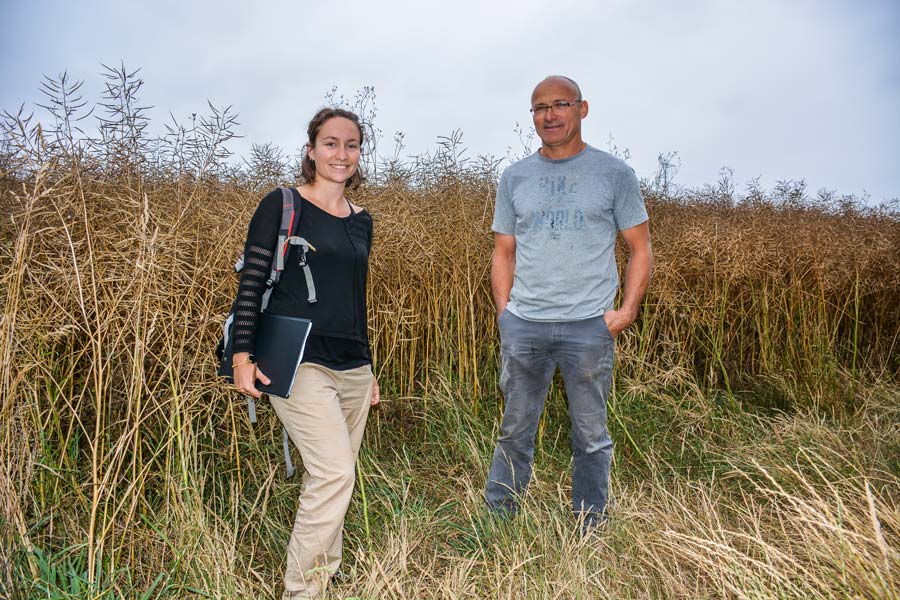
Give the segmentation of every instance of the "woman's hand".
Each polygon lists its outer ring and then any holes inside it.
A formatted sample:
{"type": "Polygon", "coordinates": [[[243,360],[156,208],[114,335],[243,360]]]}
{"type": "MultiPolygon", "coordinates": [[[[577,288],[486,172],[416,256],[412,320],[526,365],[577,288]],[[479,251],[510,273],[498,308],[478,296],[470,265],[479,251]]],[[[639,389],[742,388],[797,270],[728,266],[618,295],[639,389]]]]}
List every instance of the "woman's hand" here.
{"type": "Polygon", "coordinates": [[[370,403],[371,406],[374,406],[380,403],[380,390],[379,385],[376,378],[373,383],[371,400],[370,403]]]}
{"type": "Polygon", "coordinates": [[[271,382],[269,378],[257,368],[256,364],[250,361],[250,355],[247,351],[233,354],[233,369],[234,385],[238,392],[249,395],[257,399],[261,397],[262,393],[254,386],[257,379],[265,385],[269,385],[271,382]]]}

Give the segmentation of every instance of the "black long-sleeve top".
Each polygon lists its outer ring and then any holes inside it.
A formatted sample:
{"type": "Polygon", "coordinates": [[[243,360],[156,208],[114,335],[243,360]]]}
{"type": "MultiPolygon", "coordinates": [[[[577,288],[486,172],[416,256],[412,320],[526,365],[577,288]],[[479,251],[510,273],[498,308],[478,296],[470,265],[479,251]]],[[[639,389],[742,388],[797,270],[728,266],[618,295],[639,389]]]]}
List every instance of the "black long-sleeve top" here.
{"type": "MultiPolygon", "coordinates": [[[[306,239],[316,250],[307,252],[307,262],[311,271],[318,302],[308,303],[308,290],[299,260],[301,252],[299,246],[289,246],[279,284],[273,290],[266,310],[274,314],[311,319],[312,327],[302,361],[319,364],[337,370],[351,369],[371,363],[366,316],[366,288],[369,254],[372,242],[373,222],[367,210],[353,211],[346,217],[336,217],[301,197],[302,206],[299,230],[292,233],[306,239]]],[[[256,324],[272,258],[276,250],[278,231],[281,222],[282,194],[277,188],[262,199],[249,225],[236,307],[233,332],[235,352],[254,352],[256,324]]]]}

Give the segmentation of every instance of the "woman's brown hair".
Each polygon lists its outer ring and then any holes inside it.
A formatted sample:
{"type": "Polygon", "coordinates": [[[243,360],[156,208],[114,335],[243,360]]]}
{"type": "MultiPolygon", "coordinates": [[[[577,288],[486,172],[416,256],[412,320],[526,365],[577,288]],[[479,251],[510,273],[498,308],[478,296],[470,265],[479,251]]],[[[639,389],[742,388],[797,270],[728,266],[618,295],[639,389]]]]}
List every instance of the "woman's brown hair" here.
{"type": "MultiPolygon", "coordinates": [[[[308,144],[304,151],[301,167],[301,176],[304,183],[312,184],[315,178],[316,170],[315,162],[309,157],[308,148],[315,147],[317,137],[322,126],[329,120],[336,117],[340,117],[350,120],[356,125],[359,132],[359,144],[362,149],[364,142],[364,132],[358,116],[350,111],[338,108],[323,108],[317,112],[310,122],[308,128],[308,144]]],[[[356,189],[366,180],[361,170],[361,165],[358,165],[356,170],[346,183],[351,189],[356,189]]]]}

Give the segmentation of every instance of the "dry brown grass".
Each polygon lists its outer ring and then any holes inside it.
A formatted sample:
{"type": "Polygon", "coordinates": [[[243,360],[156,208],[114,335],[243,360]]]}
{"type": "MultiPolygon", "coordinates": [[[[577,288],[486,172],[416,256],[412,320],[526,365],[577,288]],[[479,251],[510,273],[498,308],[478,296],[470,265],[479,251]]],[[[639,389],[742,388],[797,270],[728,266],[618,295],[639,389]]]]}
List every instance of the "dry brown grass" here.
{"type": "MultiPolygon", "coordinates": [[[[493,180],[465,173],[417,187],[397,182],[363,189],[354,200],[372,211],[376,224],[369,296],[372,348],[388,402],[371,423],[363,469],[369,509],[350,518],[355,593],[367,598],[594,597],[895,597],[900,586],[898,479],[897,383],[900,370],[900,224],[896,217],[758,204],[743,206],[649,198],[656,261],[653,281],[637,326],[622,336],[611,424],[620,446],[618,525],[596,543],[575,538],[566,512],[565,445],[552,406],[541,430],[545,454],[523,522],[497,525],[481,520],[480,493],[496,415],[496,336],[488,282],[493,180]],[[838,452],[846,436],[863,450],[847,458],[838,452]],[[757,424],[748,424],[741,408],[764,409],[757,424]],[[373,520],[366,535],[362,518],[373,520]]],[[[138,590],[184,597],[201,588],[216,597],[255,597],[274,593],[295,489],[281,484],[277,466],[278,430],[263,406],[261,427],[254,431],[226,388],[215,381],[211,350],[236,282],[230,269],[259,193],[233,183],[159,179],[125,185],[57,164],[25,182],[7,178],[0,182],[2,291],[0,475],[4,586],[34,592],[21,577],[47,581],[41,569],[55,564],[66,577],[94,581],[97,594],[134,596],[138,590]]]]}

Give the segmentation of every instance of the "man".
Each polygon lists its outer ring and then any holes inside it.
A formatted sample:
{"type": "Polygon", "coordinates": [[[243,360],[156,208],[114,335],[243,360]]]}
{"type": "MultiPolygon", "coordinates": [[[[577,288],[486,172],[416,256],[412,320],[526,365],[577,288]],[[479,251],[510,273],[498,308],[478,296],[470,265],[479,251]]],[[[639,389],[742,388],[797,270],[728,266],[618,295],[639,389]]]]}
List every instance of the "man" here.
{"type": "Polygon", "coordinates": [[[652,255],[647,214],[634,171],[622,161],[583,142],[580,122],[588,116],[588,104],[575,81],[564,76],[549,76],[537,85],[530,99],[534,125],[542,144],[539,151],[509,166],[500,177],[494,217],[495,248],[492,260],[491,281],[501,340],[501,388],[505,401],[500,436],[492,458],[486,489],[486,502],[493,512],[513,514],[531,476],[535,435],[553,373],[559,365],[566,388],[571,426],[570,440],[574,459],[572,507],[585,533],[605,520],[612,444],[606,428],[606,405],[612,377],[614,338],[634,321],[650,278],[652,255]],[[621,233],[630,251],[621,306],[615,311],[613,305],[619,283],[614,251],[617,231],[621,233]]]}

